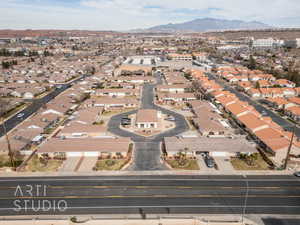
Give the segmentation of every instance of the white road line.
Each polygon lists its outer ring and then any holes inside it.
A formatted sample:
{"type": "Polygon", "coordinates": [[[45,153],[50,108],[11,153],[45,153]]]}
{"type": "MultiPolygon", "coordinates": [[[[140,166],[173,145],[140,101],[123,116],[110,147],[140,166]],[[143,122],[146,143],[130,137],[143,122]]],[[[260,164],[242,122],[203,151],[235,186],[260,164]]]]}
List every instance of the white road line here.
{"type": "Polygon", "coordinates": [[[18,179],[14,180],[10,179],[2,180],[0,178],[0,183],[3,182],[16,182],[23,181],[21,182],[28,181],[78,181],[243,181],[243,182],[247,180],[249,181],[253,181],[274,182],[286,182],[284,181],[293,182],[300,182],[300,179],[253,179],[249,178],[241,179],[208,179],[204,178],[194,179],[170,179],[166,178],[162,179],[158,178],[152,179],[151,177],[150,179],[144,178],[132,178],[128,179],[124,178],[119,179],[121,178],[116,179],[112,178],[88,178],[90,179],[84,178],[71,178],[73,179],[65,178],[51,178],[37,179],[32,178],[28,179],[18,179]]]}
{"type": "MultiPolygon", "coordinates": [[[[71,207],[67,207],[67,210],[72,209],[117,209],[136,208],[242,208],[242,206],[240,205],[164,205],[166,206],[158,205],[155,205],[151,206],[89,206],[71,207]]],[[[299,208],[300,210],[300,206],[287,206],[269,205],[249,205],[251,206],[247,206],[247,208],[299,208]]],[[[14,210],[17,208],[0,208],[0,211],[9,210],[14,210]]],[[[30,211],[32,209],[28,208],[19,208],[17,209],[30,211]]],[[[52,207],[51,210],[55,210],[58,211],[58,209],[52,207]]]]}

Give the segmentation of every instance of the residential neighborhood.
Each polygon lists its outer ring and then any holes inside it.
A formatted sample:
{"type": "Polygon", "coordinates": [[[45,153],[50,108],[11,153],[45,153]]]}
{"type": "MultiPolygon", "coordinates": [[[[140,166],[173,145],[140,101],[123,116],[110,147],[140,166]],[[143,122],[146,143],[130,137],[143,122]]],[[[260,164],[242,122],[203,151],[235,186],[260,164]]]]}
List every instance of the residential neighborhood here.
{"type": "MultiPolygon", "coordinates": [[[[1,70],[1,110],[3,125],[0,142],[3,161],[2,171],[35,172],[78,172],[83,171],[98,172],[108,170],[150,170],[157,167],[164,170],[185,171],[192,171],[235,174],[243,171],[276,171],[297,168],[299,164],[300,144],[298,137],[300,133],[298,126],[300,119],[300,90],[296,82],[283,78],[278,78],[270,73],[224,60],[221,62],[209,51],[186,50],[179,53],[175,45],[177,37],[165,36],[163,40],[168,40],[169,45],[164,47],[164,51],[157,55],[150,53],[163,44],[161,38],[135,35],[130,41],[137,44],[141,38],[147,38],[147,52],[143,43],[129,55],[123,55],[119,52],[113,55],[95,54],[95,50],[90,50],[89,54],[83,54],[82,50],[74,48],[71,40],[64,40],[64,46],[60,39],[52,38],[47,39],[48,47],[40,46],[36,43],[27,44],[27,49],[9,49],[4,53],[12,55],[18,51],[25,55],[20,57],[2,56],[3,61],[13,61],[9,66],[4,65],[1,70]],[[149,148],[139,143],[149,141],[158,144],[149,156],[149,148]],[[5,121],[16,118],[20,121],[10,125],[7,130],[5,121]],[[138,160],[149,160],[150,166],[142,166],[138,160]],[[29,114],[22,113],[28,108],[32,109],[29,114]],[[12,159],[17,165],[8,166],[12,159]],[[213,160],[213,166],[206,163],[213,160]]],[[[120,39],[113,36],[101,39],[105,41],[111,41],[125,49],[132,49],[133,45],[120,45],[120,39]]],[[[94,45],[93,39],[84,38],[88,48],[94,45]]],[[[253,46],[257,49],[268,42],[253,42],[253,46]]],[[[183,35],[183,43],[188,47],[191,43],[183,35]]],[[[207,45],[214,43],[207,38],[207,45]]],[[[191,41],[195,41],[199,37],[192,37],[191,41]]]]}
{"type": "Polygon", "coordinates": [[[300,225],[300,5],[298,0],[204,0],[168,1],[122,0],[1,0],[0,18],[0,225],[201,225],[300,225]]]}

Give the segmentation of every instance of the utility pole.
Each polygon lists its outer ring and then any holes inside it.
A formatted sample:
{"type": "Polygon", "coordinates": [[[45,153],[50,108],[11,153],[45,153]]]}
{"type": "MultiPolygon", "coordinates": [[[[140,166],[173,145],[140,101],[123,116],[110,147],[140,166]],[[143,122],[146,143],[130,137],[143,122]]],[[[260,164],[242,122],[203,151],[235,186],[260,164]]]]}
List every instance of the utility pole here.
{"type": "Polygon", "coordinates": [[[283,169],[286,169],[287,167],[288,162],[289,158],[289,156],[293,143],[293,141],[295,133],[296,125],[294,125],[292,135],[289,146],[287,152],[287,153],[283,167],[283,169]]]}
{"type": "Polygon", "coordinates": [[[15,170],[15,166],[13,152],[12,152],[10,143],[8,135],[6,129],[5,122],[3,119],[1,120],[3,128],[7,143],[9,153],[8,154],[10,158],[11,165],[13,169],[14,170],[15,170]]]}

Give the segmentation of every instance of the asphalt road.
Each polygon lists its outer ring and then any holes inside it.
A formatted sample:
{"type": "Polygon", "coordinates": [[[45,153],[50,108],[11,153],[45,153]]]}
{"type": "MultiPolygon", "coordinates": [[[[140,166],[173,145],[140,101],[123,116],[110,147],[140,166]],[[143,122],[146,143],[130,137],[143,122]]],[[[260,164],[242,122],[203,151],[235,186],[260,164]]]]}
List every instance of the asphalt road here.
{"type": "Polygon", "coordinates": [[[19,215],[63,214],[67,215],[82,214],[136,214],[140,213],[145,215],[154,213],[173,214],[242,214],[246,202],[245,214],[300,214],[300,179],[292,176],[250,176],[246,177],[238,176],[142,176],[110,177],[71,177],[27,178],[0,178],[0,216],[19,215]]]}
{"type": "MultiPolygon", "coordinates": [[[[29,117],[34,113],[39,110],[42,106],[50,101],[67,89],[72,86],[70,85],[75,82],[84,77],[84,75],[83,75],[69,83],[65,84],[57,85],[55,86],[62,86],[59,88],[57,88],[45,96],[39,99],[33,100],[33,102],[27,107],[23,110],[18,113],[7,120],[4,123],[6,130],[6,132],[8,132],[14,128],[20,123],[25,120],[29,117]],[[17,115],[21,113],[25,114],[22,117],[18,118],[17,115]]],[[[0,130],[0,137],[1,137],[5,134],[3,125],[1,123],[0,130]]]]}
{"type": "Polygon", "coordinates": [[[136,113],[137,110],[132,111],[116,115],[111,118],[108,124],[108,131],[122,137],[130,137],[135,143],[135,148],[132,165],[127,169],[130,170],[144,171],[147,170],[164,170],[169,169],[159,161],[161,155],[160,148],[160,143],[164,137],[168,137],[175,136],[187,130],[188,129],[188,125],[184,117],[184,116],[169,110],[165,109],[154,104],[154,89],[156,85],[162,83],[161,79],[159,75],[156,76],[157,84],[144,84],[143,89],[141,107],[143,109],[155,109],[162,112],[162,113],[172,115],[175,119],[175,128],[165,132],[150,137],[146,137],[142,136],[120,129],[121,118],[128,115],[136,113]]]}
{"type": "MultiPolygon", "coordinates": [[[[213,79],[219,84],[223,86],[225,91],[226,90],[229,91],[235,94],[241,101],[245,101],[247,102],[255,108],[258,112],[263,113],[263,112],[267,115],[265,116],[271,117],[273,121],[280,125],[283,129],[287,130],[292,131],[294,125],[281,117],[267,108],[260,104],[254,100],[253,100],[248,96],[240,92],[226,83],[225,81],[218,79],[212,74],[209,74],[209,78],[212,79],[213,79]]],[[[300,136],[300,128],[296,127],[295,129],[295,133],[299,138],[300,136]]]]}

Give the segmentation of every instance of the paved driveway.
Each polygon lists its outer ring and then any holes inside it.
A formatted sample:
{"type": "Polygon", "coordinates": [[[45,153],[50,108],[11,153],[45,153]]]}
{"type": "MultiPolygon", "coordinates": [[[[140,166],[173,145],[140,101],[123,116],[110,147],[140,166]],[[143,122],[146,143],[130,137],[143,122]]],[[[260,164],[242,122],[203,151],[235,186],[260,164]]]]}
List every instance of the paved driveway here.
{"type": "Polygon", "coordinates": [[[230,161],[229,157],[214,157],[214,159],[218,167],[218,170],[221,171],[228,172],[232,172],[234,173],[235,171],[230,161]]]}
{"type": "Polygon", "coordinates": [[[60,170],[62,172],[74,172],[81,158],[82,157],[68,157],[64,162],[60,170]]]}
{"type": "Polygon", "coordinates": [[[82,161],[81,162],[80,166],[77,171],[80,172],[89,172],[93,171],[93,167],[95,166],[98,159],[98,157],[84,157],[82,161]]]}

